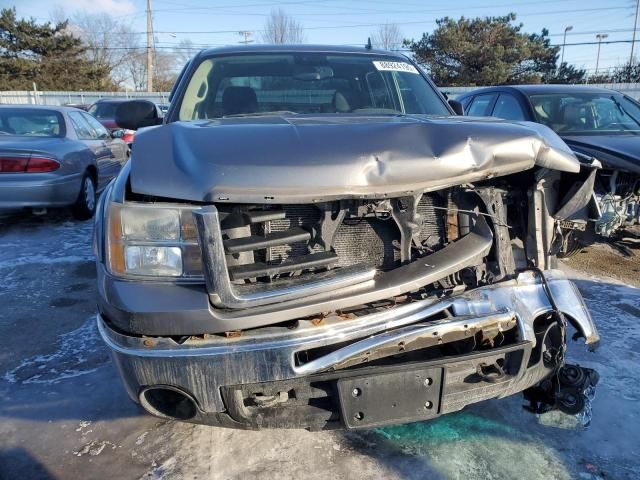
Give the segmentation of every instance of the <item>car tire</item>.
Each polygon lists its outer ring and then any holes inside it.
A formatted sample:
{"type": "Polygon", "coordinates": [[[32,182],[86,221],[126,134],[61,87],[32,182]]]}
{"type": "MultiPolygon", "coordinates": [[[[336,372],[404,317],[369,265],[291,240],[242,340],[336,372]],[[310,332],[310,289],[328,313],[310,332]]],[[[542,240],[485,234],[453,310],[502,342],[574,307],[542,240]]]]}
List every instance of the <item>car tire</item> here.
{"type": "Polygon", "coordinates": [[[77,199],[71,208],[72,215],[79,220],[87,220],[93,217],[96,209],[96,189],[95,180],[87,171],[83,177],[81,184],[81,188],[77,199]]]}

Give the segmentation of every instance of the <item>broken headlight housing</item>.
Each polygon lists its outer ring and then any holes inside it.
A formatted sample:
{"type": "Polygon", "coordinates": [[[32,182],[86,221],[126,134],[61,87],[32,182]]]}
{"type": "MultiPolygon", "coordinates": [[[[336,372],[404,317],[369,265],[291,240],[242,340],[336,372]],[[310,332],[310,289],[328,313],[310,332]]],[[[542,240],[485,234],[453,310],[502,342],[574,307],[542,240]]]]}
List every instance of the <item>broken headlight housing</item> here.
{"type": "Polygon", "coordinates": [[[198,244],[196,227],[192,212],[192,208],[167,204],[155,204],[129,203],[125,204],[111,203],[108,208],[106,262],[109,270],[113,275],[123,277],[157,279],[202,279],[202,255],[198,244]]]}

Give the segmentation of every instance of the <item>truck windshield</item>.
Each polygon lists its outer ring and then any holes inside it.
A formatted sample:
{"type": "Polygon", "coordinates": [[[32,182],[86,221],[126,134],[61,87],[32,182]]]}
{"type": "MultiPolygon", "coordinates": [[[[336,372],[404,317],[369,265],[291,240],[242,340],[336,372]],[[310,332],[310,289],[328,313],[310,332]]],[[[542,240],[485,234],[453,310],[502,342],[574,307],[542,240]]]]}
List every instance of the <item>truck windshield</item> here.
{"type": "Polygon", "coordinates": [[[317,114],[355,113],[372,114],[381,113],[404,114],[449,115],[449,111],[444,101],[412,64],[399,58],[369,55],[306,53],[260,54],[213,57],[201,62],[192,76],[182,99],[179,115],[179,120],[191,120],[276,113],[317,114]]]}
{"type": "Polygon", "coordinates": [[[533,95],[529,97],[538,122],[545,124],[560,134],[584,135],[591,134],[611,134],[629,132],[640,133],[640,105],[619,94],[613,93],[588,93],[533,95]]]}

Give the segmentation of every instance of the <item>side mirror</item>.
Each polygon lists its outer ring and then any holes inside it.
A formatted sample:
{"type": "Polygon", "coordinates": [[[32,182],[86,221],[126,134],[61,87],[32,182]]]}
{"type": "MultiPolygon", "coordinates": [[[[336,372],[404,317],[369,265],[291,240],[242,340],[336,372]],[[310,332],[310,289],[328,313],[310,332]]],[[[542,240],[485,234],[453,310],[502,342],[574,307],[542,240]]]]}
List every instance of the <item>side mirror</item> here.
{"type": "Polygon", "coordinates": [[[115,139],[123,138],[125,130],[123,129],[118,129],[116,130],[111,131],[111,137],[115,139]]]}
{"type": "Polygon", "coordinates": [[[155,104],[146,100],[132,100],[118,104],[115,113],[115,121],[118,126],[125,129],[136,130],[140,128],[162,124],[162,120],[159,116],[155,104]]]}
{"type": "Polygon", "coordinates": [[[449,98],[448,102],[451,107],[454,111],[456,115],[460,115],[460,116],[464,115],[464,109],[462,103],[456,100],[450,99],[449,98]]]}

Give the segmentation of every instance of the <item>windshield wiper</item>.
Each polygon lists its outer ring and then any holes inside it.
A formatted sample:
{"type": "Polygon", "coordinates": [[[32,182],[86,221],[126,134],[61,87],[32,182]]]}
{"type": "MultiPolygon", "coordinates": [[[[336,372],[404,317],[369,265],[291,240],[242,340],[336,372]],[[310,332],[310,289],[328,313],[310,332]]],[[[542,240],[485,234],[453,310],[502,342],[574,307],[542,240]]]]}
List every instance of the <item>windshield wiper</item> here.
{"type": "Polygon", "coordinates": [[[628,117],[635,123],[639,126],[640,126],[640,121],[637,120],[628,112],[626,110],[620,102],[613,95],[609,97],[611,98],[611,99],[622,113],[628,117]]]}
{"type": "Polygon", "coordinates": [[[255,112],[224,115],[220,118],[248,117],[246,116],[258,116],[281,115],[298,115],[298,113],[293,111],[285,110],[276,110],[278,111],[255,112]]]}

